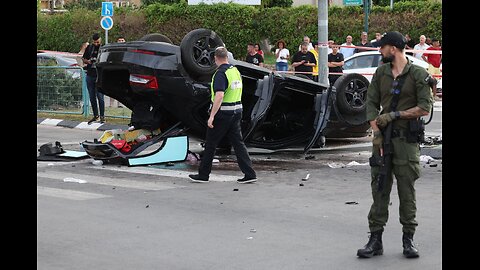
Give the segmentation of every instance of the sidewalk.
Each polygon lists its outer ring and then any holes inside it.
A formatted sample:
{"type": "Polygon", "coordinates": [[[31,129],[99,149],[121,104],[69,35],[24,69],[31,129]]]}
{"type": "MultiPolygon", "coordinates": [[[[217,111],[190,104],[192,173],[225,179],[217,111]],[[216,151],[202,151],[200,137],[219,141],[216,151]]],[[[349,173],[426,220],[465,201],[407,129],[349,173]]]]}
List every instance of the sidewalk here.
{"type": "Polygon", "coordinates": [[[104,123],[97,123],[95,122],[89,125],[85,120],[84,122],[76,121],[59,119],[45,118],[37,118],[37,124],[41,125],[58,126],[70,128],[74,128],[94,130],[99,130],[103,131],[113,129],[120,129],[124,130],[128,129],[128,125],[124,125],[104,123]]]}

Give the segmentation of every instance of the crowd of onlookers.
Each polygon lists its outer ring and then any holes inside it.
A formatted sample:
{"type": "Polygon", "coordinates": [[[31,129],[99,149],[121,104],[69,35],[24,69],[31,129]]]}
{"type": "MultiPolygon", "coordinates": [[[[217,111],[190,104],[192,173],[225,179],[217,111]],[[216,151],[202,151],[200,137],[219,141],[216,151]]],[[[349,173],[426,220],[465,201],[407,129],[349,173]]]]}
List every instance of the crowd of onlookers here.
{"type": "MultiPolygon", "coordinates": [[[[284,40],[278,40],[275,45],[274,56],[275,54],[275,70],[282,72],[295,72],[295,74],[309,78],[318,81],[318,41],[311,42],[309,36],[304,36],[297,52],[291,54],[284,40]]],[[[332,40],[328,40],[328,55],[329,81],[333,84],[343,71],[344,60],[357,53],[379,49],[379,41],[382,37],[382,33],[375,33],[375,38],[368,41],[368,32],[362,32],[358,43],[354,44],[352,35],[348,35],[343,43],[339,44],[332,40]]],[[[430,64],[428,70],[431,74],[441,74],[442,53],[421,52],[425,50],[432,50],[441,51],[440,41],[436,38],[428,38],[424,35],[419,36],[419,43],[415,43],[409,34],[405,34],[406,42],[406,53],[424,61],[430,64]]],[[[246,62],[260,66],[264,66],[264,53],[261,49],[259,44],[249,43],[247,49],[246,62]]]]}

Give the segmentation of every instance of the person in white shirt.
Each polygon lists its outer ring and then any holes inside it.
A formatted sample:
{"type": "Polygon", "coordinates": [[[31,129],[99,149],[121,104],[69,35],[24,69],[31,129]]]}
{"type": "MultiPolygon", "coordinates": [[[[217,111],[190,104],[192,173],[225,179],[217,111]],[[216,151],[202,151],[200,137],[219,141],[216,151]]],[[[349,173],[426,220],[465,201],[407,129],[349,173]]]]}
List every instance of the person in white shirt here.
{"type": "Polygon", "coordinates": [[[335,43],[334,40],[328,40],[328,50],[327,55],[333,52],[332,45],[335,43]]]}
{"type": "MultiPolygon", "coordinates": [[[[421,35],[419,39],[420,39],[420,42],[414,46],[414,50],[425,50],[430,47],[425,41],[426,41],[426,39],[425,35],[421,35]]],[[[421,52],[415,52],[414,56],[417,58],[425,61],[422,57],[423,53],[421,52]]]]}
{"type": "Polygon", "coordinates": [[[341,45],[339,52],[344,56],[344,60],[345,59],[350,56],[354,54],[355,48],[351,48],[343,47],[344,46],[354,46],[354,44],[352,42],[353,39],[351,35],[348,35],[346,38],[346,42],[342,44],[341,45]]]}
{"type": "MultiPolygon", "coordinates": [[[[314,49],[314,48],[311,42],[309,37],[308,36],[304,36],[303,39],[303,41],[308,43],[308,49],[307,47],[308,51],[309,51],[313,49],[314,49]]],[[[301,46],[300,44],[298,51],[301,51],[301,46]]]]}
{"type": "Polygon", "coordinates": [[[276,45],[277,49],[275,50],[276,62],[276,70],[279,71],[288,71],[288,60],[290,57],[289,51],[285,46],[285,41],[283,40],[279,40],[276,45]]]}

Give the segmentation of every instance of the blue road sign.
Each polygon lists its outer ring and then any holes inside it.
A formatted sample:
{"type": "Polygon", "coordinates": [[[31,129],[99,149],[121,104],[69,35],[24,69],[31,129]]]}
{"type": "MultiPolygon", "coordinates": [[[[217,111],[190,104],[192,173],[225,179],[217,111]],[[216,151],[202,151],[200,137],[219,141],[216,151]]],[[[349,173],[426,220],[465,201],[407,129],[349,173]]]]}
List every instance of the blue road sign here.
{"type": "Polygon", "coordinates": [[[113,19],[109,16],[105,16],[104,18],[103,16],[100,23],[102,28],[106,30],[110,30],[113,26],[113,19]]]}
{"type": "Polygon", "coordinates": [[[102,7],[101,16],[112,16],[114,15],[114,11],[113,4],[112,2],[102,2],[102,7]]]}

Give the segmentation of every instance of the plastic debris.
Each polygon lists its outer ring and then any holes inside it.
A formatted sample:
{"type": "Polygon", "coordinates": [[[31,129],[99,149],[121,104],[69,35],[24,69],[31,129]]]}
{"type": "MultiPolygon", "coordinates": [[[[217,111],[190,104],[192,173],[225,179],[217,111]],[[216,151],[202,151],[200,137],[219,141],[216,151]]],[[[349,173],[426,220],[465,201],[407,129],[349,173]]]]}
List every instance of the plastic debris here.
{"type": "Polygon", "coordinates": [[[299,186],[304,186],[304,184],[302,183],[300,183],[299,186]]]}
{"type": "Polygon", "coordinates": [[[68,178],[64,178],[63,181],[66,182],[70,182],[83,183],[87,183],[87,181],[85,180],[74,178],[66,177],[68,178]]]}
{"type": "Polygon", "coordinates": [[[424,162],[429,163],[429,162],[434,160],[431,156],[423,155],[421,155],[420,158],[420,162],[424,162]]]}
{"type": "Polygon", "coordinates": [[[212,163],[218,163],[221,162],[217,159],[214,159],[213,158],[212,163]]]}
{"type": "Polygon", "coordinates": [[[254,238],[250,236],[251,237],[247,237],[247,240],[252,240],[254,238]]]}
{"type": "Polygon", "coordinates": [[[352,161],[346,164],[341,163],[337,162],[331,162],[327,164],[330,168],[342,168],[356,166],[362,166],[369,165],[369,163],[368,162],[364,163],[359,163],[355,161],[352,161]]]}
{"type": "Polygon", "coordinates": [[[311,174],[307,174],[306,177],[303,178],[302,181],[307,181],[309,179],[310,175],[311,174]]]}
{"type": "Polygon", "coordinates": [[[347,204],[352,205],[356,205],[359,203],[355,201],[348,201],[344,203],[347,204]]]}
{"type": "Polygon", "coordinates": [[[98,166],[103,165],[103,161],[101,160],[94,160],[93,159],[92,164],[98,166]]]}
{"type": "Polygon", "coordinates": [[[252,233],[256,233],[256,230],[254,229],[250,229],[251,234],[252,233]]]}
{"type": "Polygon", "coordinates": [[[233,191],[238,191],[239,189],[238,188],[234,188],[233,191]]]}

